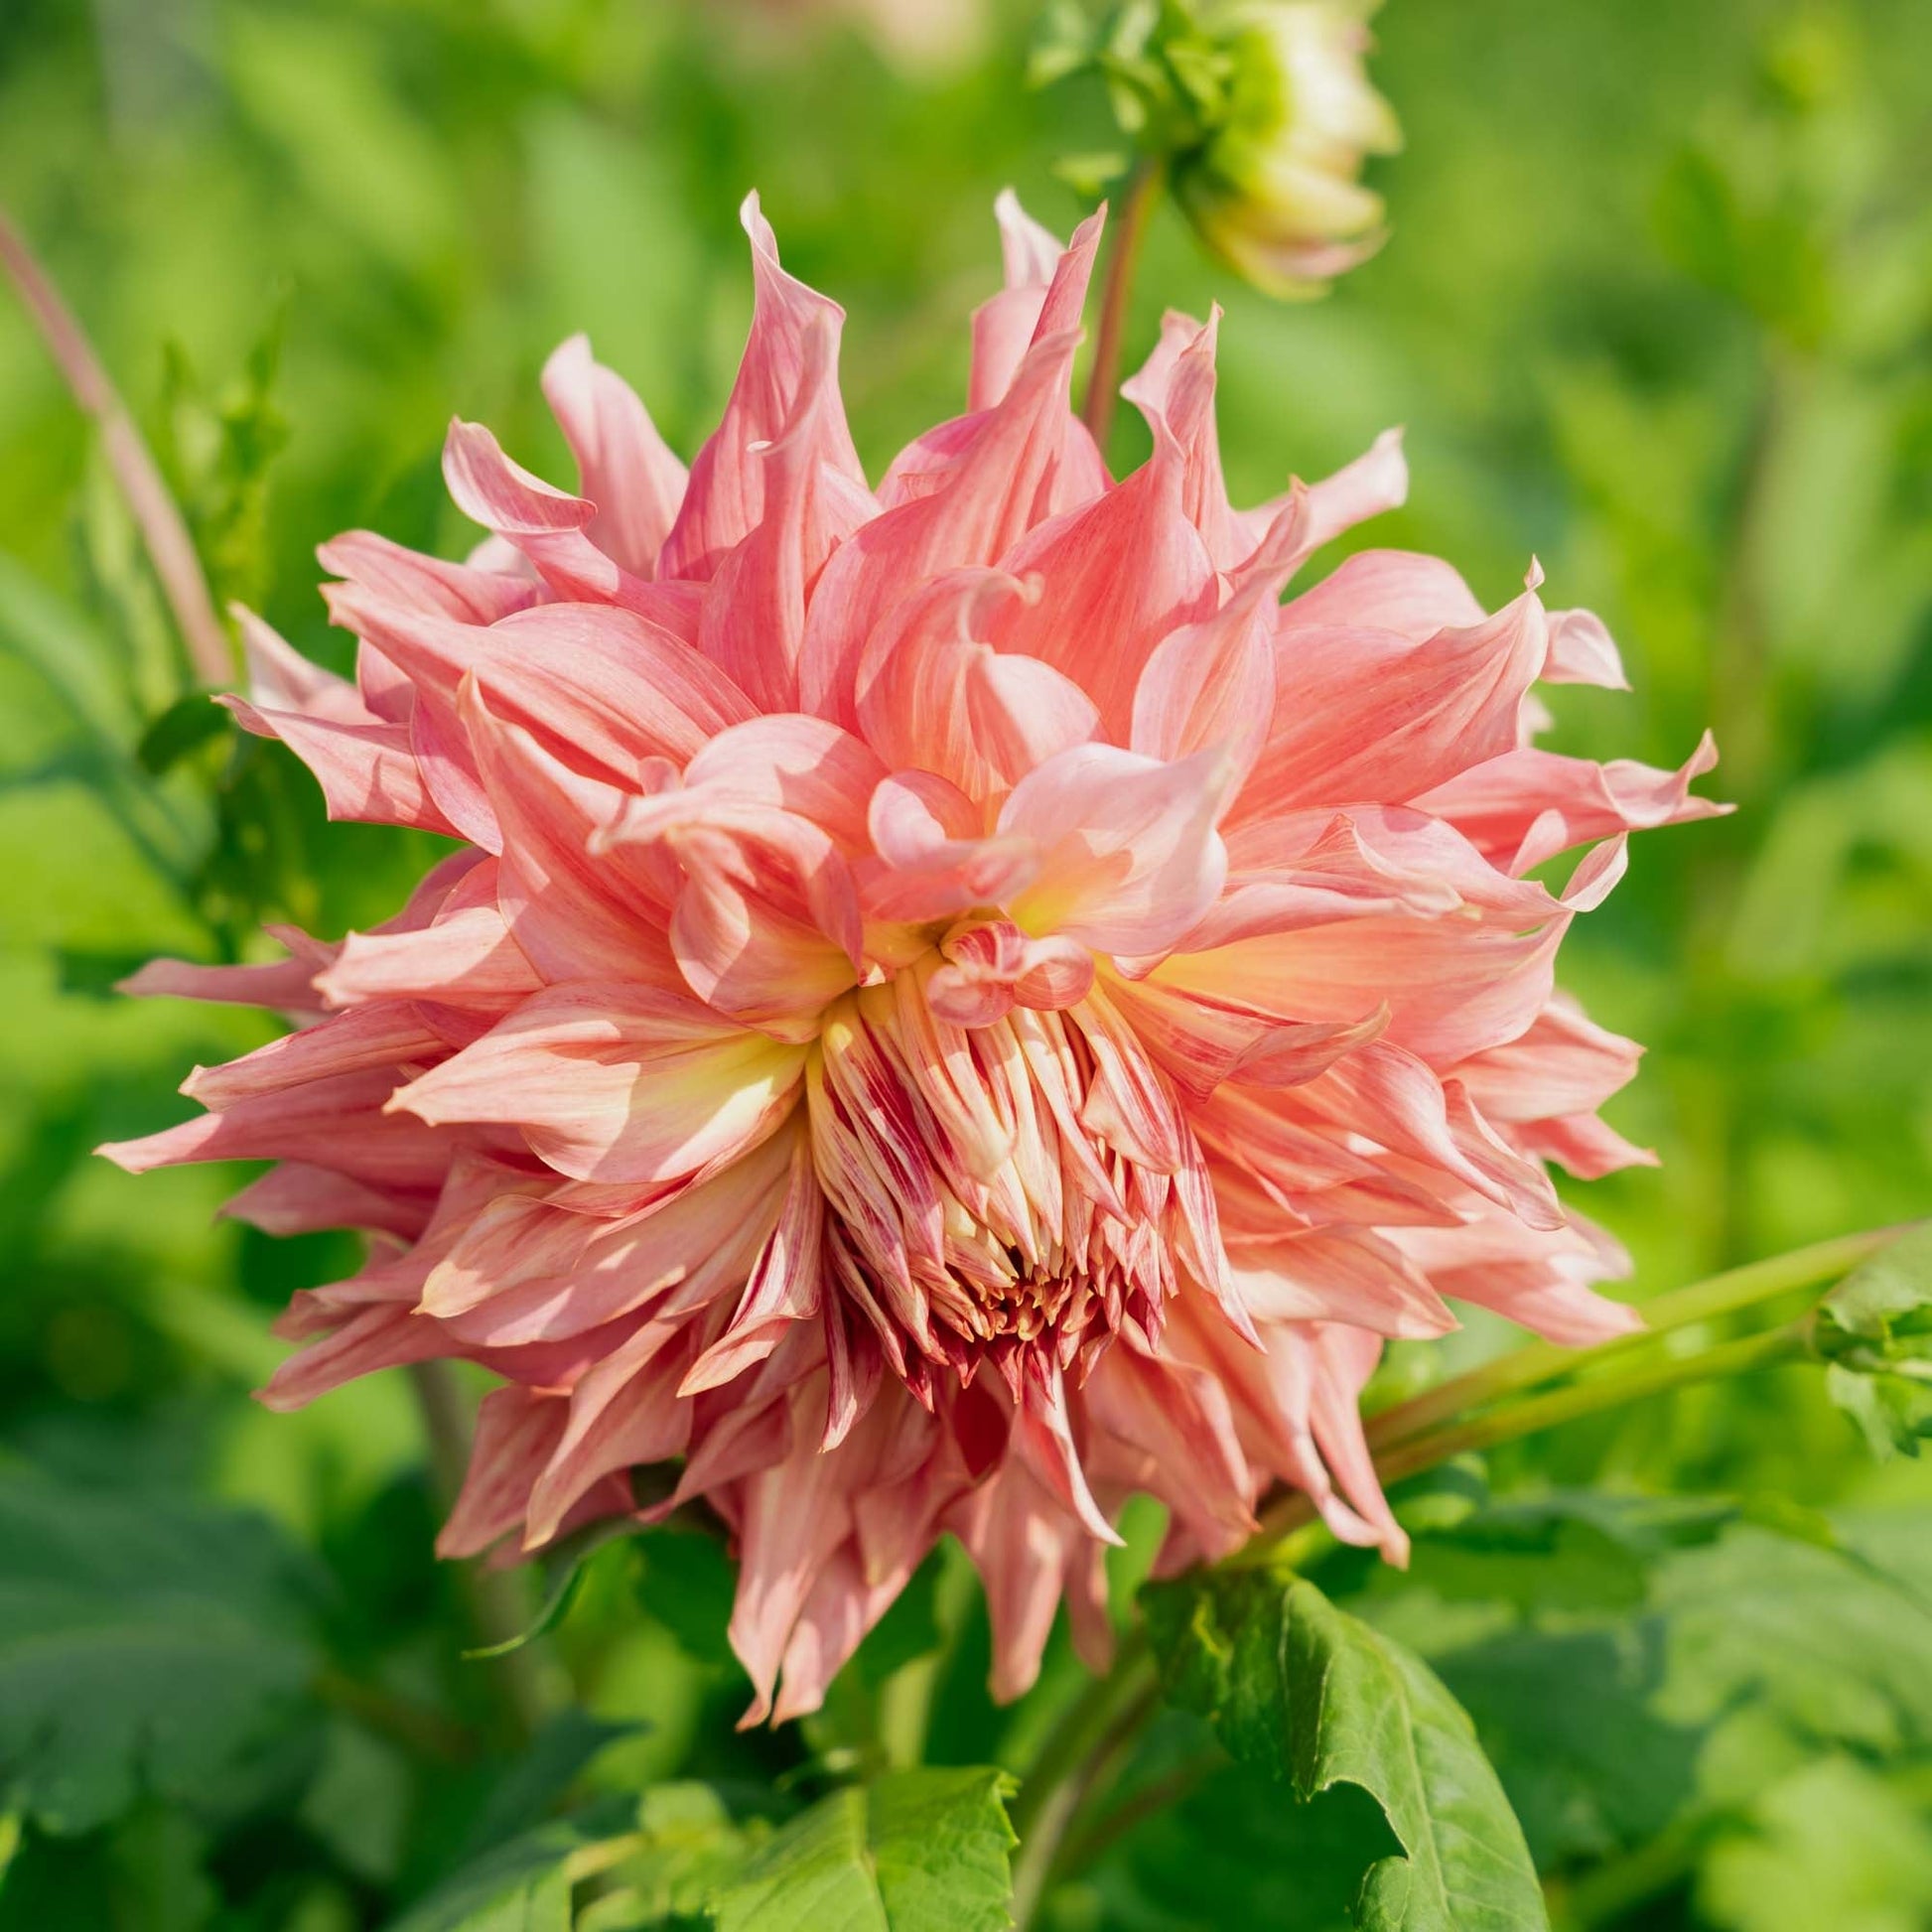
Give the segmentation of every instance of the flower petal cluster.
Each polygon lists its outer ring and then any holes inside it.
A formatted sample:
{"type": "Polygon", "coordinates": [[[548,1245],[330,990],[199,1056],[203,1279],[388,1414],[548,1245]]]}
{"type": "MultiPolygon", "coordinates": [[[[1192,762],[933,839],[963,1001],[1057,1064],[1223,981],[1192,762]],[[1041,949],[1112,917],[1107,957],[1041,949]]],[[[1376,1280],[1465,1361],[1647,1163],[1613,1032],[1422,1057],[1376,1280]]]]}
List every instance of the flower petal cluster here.
{"type": "Polygon", "coordinates": [[[482,426],[454,423],[444,466],[455,502],[488,534],[461,565],[353,531],[322,547],[331,614],[360,641],[354,681],[333,677],[248,619],[252,687],[234,715],[308,763],[336,816],[440,832],[454,846],[386,925],[326,942],[284,929],[279,964],[147,967],[132,990],[264,1005],[297,1020],[286,1037],[185,1083],[202,1116],[109,1153],[128,1169],[236,1158],[276,1163],[230,1209],[265,1230],[364,1229],[370,1258],[353,1278],[298,1295],[280,1327],[301,1344],[264,1393],[289,1408],[373,1370],[455,1356],[493,1370],[467,1482],[440,1542],[448,1556],[535,1551],[588,1523],[703,1503],[728,1527],[741,1563],[732,1637],[757,1689],[751,1719],[804,1713],[941,1534],[957,1536],[986,1579],[1001,1696],[1031,1682],[1058,1603],[1096,1663],[1110,1642],[1101,1558],[1132,1493],[1169,1506],[1168,1566],[1239,1545],[1272,1484],[1305,1489],[1340,1538],[1404,1554],[1364,1447],[1356,1400],[1386,1337],[1439,1335],[1470,1302],[1566,1343],[1617,1333],[1635,1317],[1588,1289],[1622,1265],[1613,1244],[1558,1202],[1545,1163],[1588,1177],[1645,1158],[1595,1117],[1638,1056],[1552,989],[1560,939],[1617,879],[1625,831],[1718,810],[1689,794],[1710,743],[1677,773],[1560,757],[1533,746],[1537,679],[1621,683],[1614,645],[1587,613],[1546,611],[1533,587],[1493,615],[1436,558],[1368,549],[1284,604],[1284,587],[1323,543],[1405,493],[1398,439],[1257,510],[1228,503],[1213,428],[1215,326],[1174,317],[1127,391],[1154,433],[1151,459],[1117,483],[1067,404],[1099,215],[1064,247],[1002,198],[1008,284],[975,315],[969,406],[866,480],[835,379],[842,311],[786,274],[755,199],[747,204],[757,309],[737,386],[687,476],[628,387],[573,339],[542,378],[580,472],[574,493],[520,469],[482,426]],[[1530,873],[1586,846],[1561,892],[1530,873]]]}

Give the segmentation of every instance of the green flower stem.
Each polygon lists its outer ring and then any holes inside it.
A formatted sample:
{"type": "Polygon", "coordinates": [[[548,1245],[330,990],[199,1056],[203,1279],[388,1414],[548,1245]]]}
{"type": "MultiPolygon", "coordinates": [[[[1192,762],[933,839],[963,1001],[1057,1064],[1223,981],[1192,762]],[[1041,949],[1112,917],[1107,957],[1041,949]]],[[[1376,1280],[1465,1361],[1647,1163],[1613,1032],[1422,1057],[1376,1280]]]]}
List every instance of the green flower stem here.
{"type": "MultiPolygon", "coordinates": [[[[527,1743],[549,1713],[550,1703],[542,1681],[542,1661],[533,1645],[511,1643],[530,1623],[527,1584],[520,1573],[490,1569],[479,1559],[457,1566],[467,1599],[468,1616],[479,1650],[499,1650],[483,1665],[491,1675],[508,1734],[519,1745],[527,1743]]],[[[424,1429],[432,1480],[445,1515],[454,1506],[468,1466],[472,1433],[469,1405],[450,1361],[438,1359],[411,1364],[407,1371],[424,1429]]]]}
{"type": "MultiPolygon", "coordinates": [[[[1807,1355],[1809,1316],[1778,1328],[1745,1336],[1690,1354],[1649,1359],[1626,1373],[1593,1377],[1407,1438],[1375,1454],[1376,1477],[1387,1486],[1462,1454],[1484,1449],[1675,1388],[1751,1371],[1807,1355]]],[[[1286,1492],[1262,1515],[1263,1534],[1230,1561],[1242,1568],[1281,1560],[1284,1539],[1311,1532],[1316,1521],[1314,1509],[1303,1492],[1286,1492]]]]}
{"type": "Polygon", "coordinates": [[[470,1728],[435,1708],[398,1695],[387,1688],[355,1679],[331,1664],[320,1668],[311,1686],[319,1699],[367,1729],[398,1744],[416,1756],[436,1762],[457,1765],[470,1763],[478,1756],[481,1740],[470,1728]]]}
{"type": "Polygon", "coordinates": [[[1117,398],[1122,348],[1134,277],[1145,231],[1164,177],[1159,163],[1146,156],[1137,161],[1124,189],[1109,240],[1103,299],[1082,417],[1104,456],[1117,398]]]}
{"type": "Polygon", "coordinates": [[[1114,1755],[1135,1735],[1155,1707],[1159,1690],[1144,1631],[1137,1625],[1122,1635],[1112,1671],[1088,1684],[1047,1736],[1011,1807],[1011,1820],[1020,1844],[1014,1863],[1013,1920],[1023,1932],[1034,1922],[1069,1828],[1114,1755]]]}
{"type": "Polygon", "coordinates": [[[1625,1374],[1578,1382],[1410,1439],[1376,1457],[1376,1470],[1384,1483],[1394,1483],[1463,1453],[1479,1450],[1678,1387],[1752,1371],[1782,1361],[1800,1359],[1806,1351],[1806,1323],[1795,1322],[1779,1328],[1745,1336],[1689,1355],[1651,1360],[1625,1374]]]}
{"type": "Polygon", "coordinates": [[[1370,1449],[1380,1454],[1454,1417],[1548,1381],[1586,1376],[1654,1346],[1663,1335],[1693,1323],[1717,1318],[1784,1295],[1832,1283],[1906,1231],[1901,1225],[1845,1236],[1725,1272],[1657,1299],[1644,1308],[1645,1328],[1581,1351],[1546,1342],[1532,1343],[1443,1383],[1368,1420],[1365,1431],[1370,1449]]]}

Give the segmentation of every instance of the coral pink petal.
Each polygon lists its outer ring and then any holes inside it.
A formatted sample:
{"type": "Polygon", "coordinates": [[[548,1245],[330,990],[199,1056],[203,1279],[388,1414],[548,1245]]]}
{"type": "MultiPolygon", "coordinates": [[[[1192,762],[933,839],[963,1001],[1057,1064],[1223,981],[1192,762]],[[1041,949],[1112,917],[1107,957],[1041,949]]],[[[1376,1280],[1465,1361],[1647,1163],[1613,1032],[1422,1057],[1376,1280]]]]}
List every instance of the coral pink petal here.
{"type": "Polygon", "coordinates": [[[655,576],[658,556],[685,494],[687,469],[666,447],[634,391],[621,377],[595,360],[588,338],[577,334],[553,351],[542,371],[541,386],[577,462],[582,495],[597,505],[597,514],[585,528],[593,541],[623,569],[642,579],[655,576]]]}

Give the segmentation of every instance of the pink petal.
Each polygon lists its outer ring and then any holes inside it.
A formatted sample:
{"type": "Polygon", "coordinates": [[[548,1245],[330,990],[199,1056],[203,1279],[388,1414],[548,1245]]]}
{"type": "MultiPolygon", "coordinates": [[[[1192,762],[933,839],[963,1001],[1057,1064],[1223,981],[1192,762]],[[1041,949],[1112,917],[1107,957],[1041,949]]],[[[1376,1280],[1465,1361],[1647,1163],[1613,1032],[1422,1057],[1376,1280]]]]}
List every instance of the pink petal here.
{"type": "Polygon", "coordinates": [[[1428,1338],[1449,1332],[1459,1324],[1425,1276],[1389,1241],[1367,1229],[1334,1228],[1285,1234],[1267,1242],[1237,1244],[1230,1256],[1244,1301],[1258,1321],[1341,1321],[1391,1337],[1428,1338]]]}
{"type": "Polygon", "coordinates": [[[904,497],[851,537],[828,564],[812,600],[799,664],[803,707],[849,723],[858,660],[873,629],[891,609],[942,570],[998,563],[1022,536],[1055,512],[1096,492],[1105,481],[1092,470],[1090,438],[1083,451],[1066,403],[1077,331],[1074,327],[1097,245],[1102,217],[1095,215],[1077,230],[1048,291],[1035,337],[1001,403],[972,419],[916,495],[904,497]]]}
{"type": "Polygon", "coordinates": [[[577,461],[582,494],[597,505],[597,516],[585,527],[592,540],[621,566],[641,579],[655,576],[657,557],[684,496],[687,469],[666,447],[634,391],[619,375],[595,361],[587,336],[572,336],[551,354],[542,371],[542,388],[577,461]]]}
{"type": "Polygon", "coordinates": [[[1030,939],[1008,921],[972,926],[942,942],[945,963],[928,980],[926,998],[936,1016],[965,1028],[989,1025],[1018,1005],[1036,1010],[1056,1010],[1075,1005],[1088,994],[1094,979],[1094,959],[1084,948],[1065,938],[1030,939]]]}
{"type": "Polygon", "coordinates": [[[429,1193],[376,1185],[299,1163],[283,1162],[232,1197],[221,1210],[223,1217],[238,1220],[277,1236],[346,1228],[413,1241],[423,1232],[434,1199],[429,1193]]]}
{"type": "Polygon", "coordinates": [[[537,1156],[559,1172],[583,1179],[648,1181],[674,1178],[744,1152],[771,1132],[793,1104],[806,1052],[735,1026],[693,1002],[640,987],[584,983],[550,989],[533,997],[482,1039],[399,1091],[391,1104],[429,1122],[493,1121],[518,1127],[537,1156]]]}
{"type": "MultiPolygon", "coordinates": [[[[781,270],[774,235],[754,192],[743,205],[740,218],[750,239],[756,291],[754,319],[740,370],[720,425],[695,458],[683,504],[658,561],[659,576],[704,579],[715,574],[725,554],[741,542],[766,516],[766,469],[761,450],[785,434],[811,372],[813,337],[823,337],[834,356],[844,310],[781,270]]],[[[863,492],[866,483],[835,388],[827,375],[825,396],[812,415],[795,458],[813,468],[821,464],[863,492]]]]}
{"type": "Polygon", "coordinates": [[[1225,875],[1226,853],[1215,827],[1233,772],[1227,754],[1210,750],[1171,764],[1101,744],[1083,744],[1058,754],[1023,778],[999,814],[998,831],[1033,838],[1042,852],[1039,878],[1009,908],[1016,923],[1036,936],[1058,931],[1101,952],[1153,953],[1185,931],[1216,897],[1225,875]]]}
{"type": "Polygon", "coordinates": [[[860,874],[861,898],[869,917],[882,920],[928,921],[1003,900],[1025,890],[1037,873],[1038,853],[1032,840],[1022,837],[974,837],[969,829],[979,816],[971,801],[934,773],[914,770],[882,780],[869,803],[869,829],[878,858],[860,874]]]}
{"type": "Polygon", "coordinates": [[[1542,606],[1527,592],[1497,616],[1471,627],[1440,630],[1417,646],[1391,648],[1391,634],[1283,624],[1277,635],[1275,724],[1259,764],[1244,787],[1236,811],[1244,819],[1309,804],[1363,799],[1403,802],[1515,746],[1520,701],[1543,664],[1548,639],[1542,606]]]}
{"type": "Polygon", "coordinates": [[[838,409],[835,366],[836,335],[829,321],[820,317],[806,329],[796,401],[782,434],[757,455],[763,472],[761,516],[744,538],[716,561],[716,573],[706,595],[699,644],[764,710],[791,710],[798,704],[798,665],[809,590],[836,546],[879,511],[869,491],[825,461],[826,417],[838,409]]]}
{"type": "Polygon", "coordinates": [[[1214,566],[1183,508],[1180,454],[1171,439],[1164,439],[1147,465],[1093,502],[1039,526],[1001,558],[1002,568],[1020,577],[1035,572],[1051,590],[1051,598],[1010,602],[992,614],[990,641],[1001,651],[1038,659],[1064,675],[1093,701],[1103,724],[1118,740],[1128,738],[1136,682],[1157,644],[1174,628],[1207,616],[1219,598],[1214,566]]]}
{"type": "Polygon", "coordinates": [[[455,419],[450,426],[444,453],[444,478],[459,510],[520,551],[557,597],[572,601],[650,604],[650,587],[594,544],[587,530],[597,518],[597,504],[551,486],[509,459],[486,428],[455,419]]]}
{"type": "Polygon", "coordinates": [[[406,728],[386,723],[344,723],[299,712],[262,709],[236,697],[220,699],[249,734],[283,741],[315,776],[322,789],[329,819],[399,825],[455,836],[457,829],[431,796],[406,728]]]}
{"type": "Polygon", "coordinates": [[[533,577],[507,575],[422,555],[372,532],[351,529],[321,545],[316,555],[325,569],[364,590],[373,599],[471,623],[490,623],[535,602],[542,593],[533,577]]]}
{"type": "Polygon", "coordinates": [[[1630,690],[1617,648],[1605,624],[1592,613],[1581,609],[1549,613],[1550,638],[1548,655],[1542,674],[1544,681],[1555,683],[1583,683],[1615,690],[1630,690]]]}
{"type": "Polygon", "coordinates": [[[1445,630],[1468,628],[1484,621],[1483,610],[1457,572],[1440,558],[1396,550],[1367,550],[1344,559],[1328,577],[1288,604],[1280,615],[1282,632],[1312,627],[1391,631],[1418,644],[1445,630]]]}
{"type": "Polygon", "coordinates": [[[1063,251],[1058,239],[1025,213],[1011,188],[997,197],[994,209],[1000,227],[1005,267],[1005,289],[977,309],[973,318],[973,352],[968,407],[973,413],[990,409],[1004,397],[1034,337],[1049,286],[1063,251]]]}
{"type": "Polygon", "coordinates": [[[1449,779],[1416,801],[1449,821],[1500,864],[1518,873],[1572,846],[1615,833],[1725,815],[1735,807],[1691,795],[1690,784],[1718,763],[1715,742],[1707,732],[1689,760],[1674,773],[1621,759],[1601,764],[1527,748],[1509,750],[1449,779]]]}
{"type": "Polygon", "coordinates": [[[445,1058],[450,1046],[444,1034],[426,1024],[424,1015],[411,1003],[385,1003],[377,1007],[333,1016],[274,1040],[233,1061],[212,1068],[197,1067],[183,1084],[181,1091],[216,1113],[241,1100],[276,1094],[314,1079],[382,1067],[396,1070],[403,1062],[445,1058]]]}

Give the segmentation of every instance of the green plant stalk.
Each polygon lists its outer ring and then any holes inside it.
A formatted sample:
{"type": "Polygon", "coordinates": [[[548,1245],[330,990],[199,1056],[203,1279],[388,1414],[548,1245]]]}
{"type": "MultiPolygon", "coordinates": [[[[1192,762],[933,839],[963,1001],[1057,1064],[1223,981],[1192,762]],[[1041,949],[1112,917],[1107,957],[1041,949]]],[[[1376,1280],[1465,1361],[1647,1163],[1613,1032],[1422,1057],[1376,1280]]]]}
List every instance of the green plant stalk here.
{"type": "Polygon", "coordinates": [[[1125,187],[1109,243],[1102,303],[1082,418],[1104,456],[1116,404],[1123,345],[1134,277],[1147,225],[1163,180],[1163,170],[1156,160],[1144,156],[1137,161],[1125,187]]]}
{"type": "Polygon", "coordinates": [[[1581,1351],[1546,1342],[1531,1343],[1369,1418],[1364,1431],[1371,1450],[1380,1454],[1449,1420],[1525,1389],[1559,1379],[1579,1378],[1654,1346],[1663,1336],[1692,1323],[1715,1319],[1788,1294],[1834,1282],[1907,1230],[1901,1225],[1845,1236],[1725,1272],[1656,1299],[1643,1309],[1645,1328],[1581,1351]]]}
{"type": "Polygon", "coordinates": [[[1025,1776],[1009,1815],[1020,1846],[1014,1861],[1013,1918],[1022,1932],[1031,1926],[1044,1897],[1066,1835],[1115,1754],[1135,1735],[1158,1702],[1158,1685],[1144,1630],[1138,1625],[1123,1634],[1112,1671],[1088,1684],[1052,1731],[1025,1776]]]}
{"type": "MultiPolygon", "coordinates": [[[[520,1573],[490,1569],[477,1559],[459,1566],[469,1617],[478,1648],[492,1652],[483,1666],[492,1674],[507,1728],[517,1744],[527,1744],[550,1711],[542,1680],[542,1664],[532,1645],[512,1643],[530,1621],[526,1588],[520,1573]]],[[[407,1372],[423,1425],[433,1484],[445,1514],[455,1504],[468,1466],[472,1433],[469,1405],[448,1360],[429,1360],[409,1365],[407,1372]]]]}
{"type": "MultiPolygon", "coordinates": [[[[1803,1358],[1807,1351],[1808,1317],[1769,1331],[1745,1336],[1687,1355],[1648,1361],[1624,1374],[1591,1378],[1408,1438],[1375,1453],[1377,1479],[1385,1486],[1420,1473],[1457,1455],[1485,1449],[1662,1392],[1803,1358]]],[[[1306,1529],[1315,1521],[1315,1512],[1304,1493],[1297,1491],[1285,1494],[1263,1514],[1263,1534],[1229,1561],[1242,1567],[1277,1561],[1281,1537],[1306,1529]]]]}

